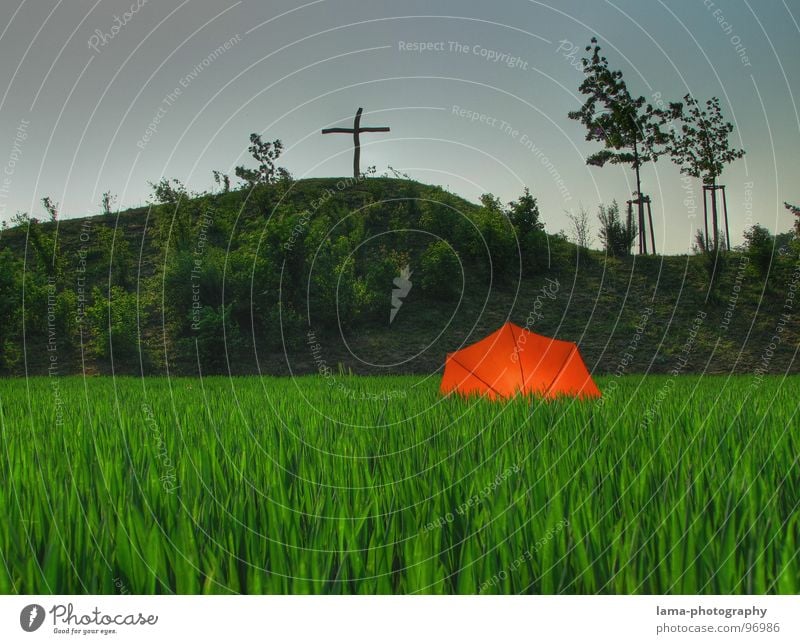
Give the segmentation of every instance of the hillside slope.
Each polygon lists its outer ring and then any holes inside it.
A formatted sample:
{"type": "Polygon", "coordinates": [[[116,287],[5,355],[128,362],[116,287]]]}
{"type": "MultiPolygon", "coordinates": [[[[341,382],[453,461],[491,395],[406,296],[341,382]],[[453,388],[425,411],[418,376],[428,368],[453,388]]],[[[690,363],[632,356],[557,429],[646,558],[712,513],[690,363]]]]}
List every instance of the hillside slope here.
{"type": "Polygon", "coordinates": [[[709,288],[708,258],[699,256],[609,258],[599,251],[580,250],[560,237],[512,224],[504,213],[486,204],[478,206],[436,187],[398,179],[370,178],[355,182],[351,179],[313,179],[222,194],[189,195],[173,183],[160,193],[160,204],[103,216],[24,226],[4,231],[0,240],[0,324],[3,374],[67,373],[238,374],[434,373],[441,368],[445,354],[492,331],[508,319],[537,332],[577,342],[589,367],[596,373],[677,372],[797,372],[798,327],[793,317],[798,274],[796,249],[780,254],[766,279],[745,255],[730,252],[718,266],[713,288],[709,288]]]}

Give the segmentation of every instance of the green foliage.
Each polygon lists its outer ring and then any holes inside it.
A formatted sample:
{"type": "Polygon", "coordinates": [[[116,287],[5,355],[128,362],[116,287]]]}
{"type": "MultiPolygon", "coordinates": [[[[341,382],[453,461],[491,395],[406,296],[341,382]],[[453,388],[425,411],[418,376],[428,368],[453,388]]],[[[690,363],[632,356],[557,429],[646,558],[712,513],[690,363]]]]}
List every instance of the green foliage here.
{"type": "Polygon", "coordinates": [[[236,356],[241,348],[243,339],[238,325],[231,323],[231,305],[223,306],[203,306],[196,315],[191,317],[192,335],[186,339],[191,346],[193,339],[196,344],[190,348],[196,352],[197,359],[200,361],[202,372],[220,373],[228,370],[228,362],[231,355],[236,356]]]}
{"type": "Polygon", "coordinates": [[[61,401],[80,401],[79,411],[59,414],[51,378],[4,382],[0,404],[4,466],[1,471],[0,592],[19,594],[114,594],[121,583],[128,593],[314,593],[748,594],[799,594],[798,557],[800,518],[796,472],[797,440],[794,426],[800,382],[790,377],[599,377],[604,402],[514,400],[502,405],[479,399],[441,398],[436,379],[413,377],[358,378],[334,374],[330,377],[165,379],[95,378],[88,385],[82,377],[57,379],[61,401]]]}
{"type": "Polygon", "coordinates": [[[221,187],[222,191],[226,193],[230,192],[230,178],[227,174],[220,172],[222,171],[213,170],[212,173],[216,184],[221,187]]]}
{"type": "Polygon", "coordinates": [[[103,193],[101,200],[101,206],[102,214],[108,217],[112,215],[113,208],[113,204],[117,201],[117,196],[112,194],[109,190],[103,193]]]}
{"type": "Polygon", "coordinates": [[[508,217],[520,236],[524,236],[533,231],[544,231],[544,225],[540,219],[540,214],[537,199],[531,195],[528,188],[526,187],[521,197],[517,200],[509,203],[508,217]]]}
{"type": "Polygon", "coordinates": [[[41,201],[44,208],[48,215],[50,221],[53,222],[57,221],[58,217],[58,204],[49,197],[45,195],[41,201]]]}
{"type": "Polygon", "coordinates": [[[11,218],[12,227],[28,228],[31,223],[38,223],[38,220],[29,216],[28,213],[24,212],[17,211],[11,218]]]}
{"type": "Polygon", "coordinates": [[[462,273],[462,267],[458,256],[452,247],[445,241],[439,240],[429,245],[422,255],[420,260],[421,268],[420,273],[422,290],[431,297],[449,300],[457,298],[462,291],[464,277],[462,273]]]}
{"type": "MultiPolygon", "coordinates": [[[[679,165],[682,174],[702,179],[704,184],[715,186],[725,166],[740,158],[745,154],[744,150],[730,148],[729,138],[734,128],[732,124],[723,119],[718,97],[714,97],[706,101],[704,109],[691,94],[686,94],[682,102],[671,102],[669,110],[660,112],[664,125],[670,118],[672,126],[667,148],[674,162],[679,165]]],[[[716,192],[711,195],[712,211],[712,234],[714,247],[722,247],[716,192]]],[[[707,229],[706,236],[710,236],[707,229]]]]}
{"type": "Polygon", "coordinates": [[[133,286],[136,266],[134,255],[129,242],[124,237],[124,229],[112,228],[102,225],[97,225],[92,231],[90,236],[92,241],[90,255],[87,262],[87,268],[91,276],[106,285],[109,279],[112,285],[117,285],[127,289],[133,286]]]}
{"type": "MultiPolygon", "coordinates": [[[[575,246],[559,236],[545,234],[534,198],[528,191],[504,207],[496,197],[486,196],[482,205],[471,204],[439,188],[376,176],[368,181],[310,179],[285,186],[263,184],[250,191],[194,195],[175,180],[154,185],[154,206],[89,220],[63,219],[57,226],[24,217],[25,228],[4,231],[0,251],[1,373],[46,373],[48,354],[40,349],[47,343],[49,307],[54,314],[61,372],[109,371],[112,345],[116,373],[139,372],[139,339],[150,373],[169,367],[171,374],[196,373],[198,359],[205,375],[226,372],[224,333],[235,374],[261,368],[273,374],[281,368],[284,347],[305,371],[314,368],[304,341],[309,321],[330,348],[331,366],[349,356],[336,344],[339,322],[356,342],[398,348],[385,335],[395,280],[408,265],[413,288],[393,334],[408,333],[404,347],[419,340],[432,341],[451,310],[464,285],[463,317],[493,321],[519,285],[521,289],[516,313],[523,322],[531,309],[531,283],[540,277],[558,277],[577,293],[597,293],[604,311],[619,293],[640,294],[656,280],[666,299],[674,293],[707,295],[702,270],[721,275],[720,297],[729,298],[731,270],[721,270],[722,253],[691,259],[692,274],[685,285],[667,280],[680,272],[680,257],[667,262],[657,278],[644,261],[632,270],[629,262],[580,262],[580,273],[575,276],[575,246]],[[609,295],[605,286],[622,277],[627,281],[609,295]],[[250,210],[254,194],[271,206],[250,210]],[[75,301],[80,279],[87,309],[75,301]],[[201,322],[206,335],[201,343],[192,325],[201,322]],[[88,310],[92,315],[82,318],[81,337],[74,319],[88,310]],[[109,332],[108,290],[111,286],[112,326],[109,332]],[[518,280],[520,255],[523,279],[518,280]],[[81,352],[80,336],[88,350],[81,352]]],[[[774,241],[780,251],[770,270],[770,288],[762,310],[774,309],[791,278],[796,250],[783,234],[774,241]]],[[[413,367],[435,370],[450,341],[461,342],[450,329],[413,367]]],[[[741,293],[735,316],[744,318],[757,303],[756,280],[748,280],[748,294],[741,293]]],[[[590,318],[592,297],[570,299],[578,314],[565,317],[571,325],[590,318]]],[[[625,237],[617,210],[612,218],[615,240],[625,237]]],[[[606,323],[591,317],[591,337],[597,338],[606,323]]],[[[554,326],[547,331],[580,334],[583,329],[554,326]]],[[[623,241],[612,252],[624,257],[630,246],[623,241]]],[[[758,347],[743,329],[742,344],[758,347]]]]}
{"type": "Polygon", "coordinates": [[[420,205],[420,213],[419,224],[420,228],[439,238],[445,239],[449,242],[458,250],[464,250],[477,233],[473,217],[456,207],[452,207],[448,204],[430,201],[423,201],[420,205]]]}
{"type": "Polygon", "coordinates": [[[306,272],[308,279],[308,302],[314,324],[334,327],[338,325],[348,326],[358,313],[359,293],[359,285],[356,280],[355,263],[349,238],[342,236],[332,239],[324,235],[312,254],[307,255],[306,272]]]}
{"type": "Polygon", "coordinates": [[[214,225],[215,198],[208,194],[190,193],[177,178],[170,181],[163,179],[159,182],[151,185],[153,189],[152,196],[156,204],[153,210],[153,235],[157,244],[161,250],[167,253],[172,250],[185,251],[195,249],[201,240],[200,232],[207,236],[209,227],[214,225]]]}
{"type": "Polygon", "coordinates": [[[93,351],[97,357],[107,360],[128,360],[137,354],[139,345],[139,329],[146,323],[146,319],[137,309],[136,294],[128,292],[120,287],[115,286],[111,288],[109,297],[97,287],[93,291],[93,303],[86,311],[93,338],[91,344],[93,351]]]}
{"type": "Polygon", "coordinates": [[[390,302],[390,294],[394,280],[409,263],[408,253],[398,253],[383,246],[377,253],[372,254],[364,261],[363,276],[358,279],[359,297],[358,309],[363,320],[371,319],[378,320],[385,319],[390,302]]]}
{"type": "Polygon", "coordinates": [[[0,348],[0,366],[10,369],[18,364],[21,354],[19,339],[21,335],[20,313],[22,304],[22,291],[20,281],[22,274],[21,262],[17,260],[9,249],[3,249],[0,253],[0,337],[2,341],[0,348]]]}
{"type": "Polygon", "coordinates": [[[490,193],[485,193],[480,196],[479,200],[484,209],[491,211],[495,211],[499,212],[502,208],[501,203],[499,198],[494,195],[490,193]]]}
{"type": "Polygon", "coordinates": [[[791,212],[795,216],[794,231],[795,237],[800,240],[800,206],[794,205],[784,201],[785,208],[791,212]]]}
{"type": "Polygon", "coordinates": [[[732,124],[724,120],[718,97],[713,97],[707,101],[704,109],[691,94],[686,94],[682,102],[670,102],[670,110],[662,113],[663,123],[669,118],[675,126],[672,130],[667,147],[674,162],[679,165],[682,174],[701,179],[707,184],[714,184],[726,165],[744,156],[744,150],[730,149],[729,138],[734,128],[732,124]]]}
{"type": "Polygon", "coordinates": [[[590,244],[591,228],[589,221],[589,214],[583,206],[579,206],[578,211],[564,211],[571,224],[571,237],[573,242],[576,246],[578,252],[585,256],[589,255],[585,251],[589,249],[590,244]]]}
{"type": "Polygon", "coordinates": [[[239,166],[235,167],[235,174],[251,187],[257,184],[270,184],[280,181],[287,181],[291,179],[289,171],[282,167],[276,167],[277,159],[282,155],[283,145],[279,138],[271,142],[261,140],[261,134],[251,133],[249,151],[258,164],[255,170],[239,166]]]}
{"type": "Polygon", "coordinates": [[[189,194],[184,185],[179,180],[175,179],[170,180],[163,178],[156,183],[150,183],[152,190],[152,196],[156,203],[175,206],[180,202],[190,198],[189,194]]]}
{"type": "Polygon", "coordinates": [[[707,237],[703,230],[696,230],[694,250],[701,256],[701,263],[707,279],[707,297],[714,302],[718,301],[717,287],[719,286],[719,278],[726,270],[730,263],[725,249],[724,236],[721,231],[707,237]]]}
{"type": "Polygon", "coordinates": [[[755,224],[744,232],[744,244],[743,249],[750,260],[750,265],[756,270],[758,275],[767,278],[777,250],[774,237],[769,230],[759,224],[755,224]]]}
{"type": "Polygon", "coordinates": [[[46,275],[58,281],[62,278],[66,261],[64,256],[60,253],[60,249],[55,229],[45,230],[42,224],[34,217],[27,220],[27,242],[32,250],[30,264],[27,268],[42,275],[46,275]]]}
{"type": "Polygon", "coordinates": [[[634,98],[629,92],[621,71],[610,69],[607,59],[600,54],[601,49],[595,37],[585,51],[591,54],[582,59],[584,78],[578,90],[587,97],[580,109],[569,113],[569,118],[581,122],[586,129],[586,141],[601,141],[605,148],[587,157],[587,164],[601,167],[608,163],[629,165],[637,171],[646,161],[655,161],[664,151],[663,147],[669,139],[660,129],[660,115],[642,96],[634,98]]]}
{"type": "Polygon", "coordinates": [[[506,282],[514,275],[514,269],[519,267],[519,257],[517,249],[517,241],[514,229],[507,214],[503,211],[499,201],[491,195],[482,195],[481,200],[483,207],[475,214],[473,218],[477,234],[473,231],[466,245],[470,258],[476,261],[481,268],[485,278],[500,282],[506,282]]]}
{"type": "Polygon", "coordinates": [[[619,212],[619,206],[615,199],[610,205],[600,205],[598,215],[600,225],[598,236],[607,254],[616,257],[622,257],[630,255],[630,251],[637,234],[636,226],[631,222],[629,229],[627,222],[623,222],[619,212]]]}

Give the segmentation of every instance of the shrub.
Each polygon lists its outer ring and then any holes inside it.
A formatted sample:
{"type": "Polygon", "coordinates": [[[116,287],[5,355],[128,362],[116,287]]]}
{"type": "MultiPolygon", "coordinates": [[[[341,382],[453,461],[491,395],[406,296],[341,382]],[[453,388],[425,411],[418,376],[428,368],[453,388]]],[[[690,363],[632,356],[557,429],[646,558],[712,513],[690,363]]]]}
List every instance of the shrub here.
{"type": "Polygon", "coordinates": [[[758,224],[756,224],[744,232],[745,243],[744,244],[744,250],[750,261],[750,265],[754,267],[763,278],[768,275],[775,251],[775,239],[768,229],[758,224]]]}
{"type": "Polygon", "coordinates": [[[136,355],[139,339],[139,325],[144,326],[145,322],[137,314],[136,294],[116,286],[112,286],[109,298],[98,288],[93,289],[93,304],[87,308],[87,315],[93,338],[91,345],[96,356],[104,359],[125,360],[136,355]]]}
{"type": "Polygon", "coordinates": [[[243,339],[239,327],[231,318],[231,305],[215,307],[204,305],[197,316],[197,321],[193,323],[192,329],[197,343],[196,348],[203,369],[215,372],[224,371],[227,367],[227,358],[229,354],[236,355],[243,343],[243,339]]]}
{"type": "Polygon", "coordinates": [[[462,291],[464,278],[460,261],[457,254],[450,245],[443,241],[438,241],[431,244],[423,253],[421,259],[421,286],[423,291],[431,296],[448,300],[456,298],[462,291]]]}
{"type": "Polygon", "coordinates": [[[598,236],[607,254],[618,257],[628,256],[637,232],[635,224],[631,223],[630,230],[620,217],[618,204],[615,199],[610,205],[606,206],[602,204],[599,207],[598,217],[600,224],[598,236]]]}
{"type": "Polygon", "coordinates": [[[363,318],[384,319],[390,309],[390,300],[394,281],[408,263],[407,257],[398,258],[384,248],[382,252],[368,258],[363,268],[363,277],[359,279],[360,290],[358,297],[359,303],[358,308],[363,318]]]}
{"type": "Polygon", "coordinates": [[[508,217],[520,236],[524,236],[531,231],[544,231],[544,225],[540,220],[540,213],[537,201],[530,193],[526,186],[522,195],[518,200],[509,203],[508,217]]]}

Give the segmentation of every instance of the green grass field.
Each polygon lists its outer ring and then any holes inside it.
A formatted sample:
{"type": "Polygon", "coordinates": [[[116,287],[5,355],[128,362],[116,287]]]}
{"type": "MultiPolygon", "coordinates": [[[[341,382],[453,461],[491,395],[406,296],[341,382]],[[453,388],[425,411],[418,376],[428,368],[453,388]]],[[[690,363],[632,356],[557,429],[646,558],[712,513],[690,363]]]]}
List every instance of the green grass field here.
{"type": "Polygon", "coordinates": [[[333,377],[172,379],[48,378],[0,381],[0,593],[800,593],[800,436],[797,419],[800,377],[598,377],[603,403],[516,401],[504,404],[439,397],[437,377],[333,377]]]}

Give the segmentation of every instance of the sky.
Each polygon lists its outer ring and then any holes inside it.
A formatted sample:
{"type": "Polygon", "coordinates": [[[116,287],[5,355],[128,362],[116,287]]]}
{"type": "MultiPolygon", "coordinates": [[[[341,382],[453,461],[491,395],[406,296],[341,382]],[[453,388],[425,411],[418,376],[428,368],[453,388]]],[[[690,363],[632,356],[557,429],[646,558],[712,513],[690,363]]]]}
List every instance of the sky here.
{"type": "MultiPolygon", "coordinates": [[[[357,107],[364,106],[363,126],[390,126],[391,133],[362,135],[362,170],[374,165],[379,175],[393,168],[423,182],[440,185],[472,201],[489,191],[508,203],[527,186],[537,198],[548,232],[569,228],[567,213],[586,208],[594,222],[598,204],[630,199],[634,176],[626,166],[589,167],[584,159],[599,148],[567,114],[581,105],[579,58],[590,38],[596,35],[612,67],[622,70],[630,91],[656,104],[691,93],[702,100],[716,95],[735,129],[730,143],[747,154],[727,168],[719,181],[726,185],[732,241],[740,244],[743,230],[757,222],[779,233],[790,229],[793,219],[782,202],[800,203],[798,151],[800,147],[800,0],[641,0],[536,2],[532,0],[407,0],[403,2],[342,0],[213,2],[204,0],[5,0],[0,7],[0,221],[20,211],[43,217],[42,196],[58,202],[63,219],[98,213],[102,193],[112,191],[122,208],[147,203],[151,190],[147,182],[176,177],[194,191],[213,189],[212,169],[233,175],[234,166],[249,163],[248,138],[251,131],[285,143],[281,162],[296,177],[346,176],[352,172],[352,141],[347,135],[320,135],[322,127],[351,126],[357,107]]],[[[688,253],[703,216],[700,182],[682,177],[667,157],[642,168],[643,192],[651,196],[657,248],[662,253],[688,253]]]]}

